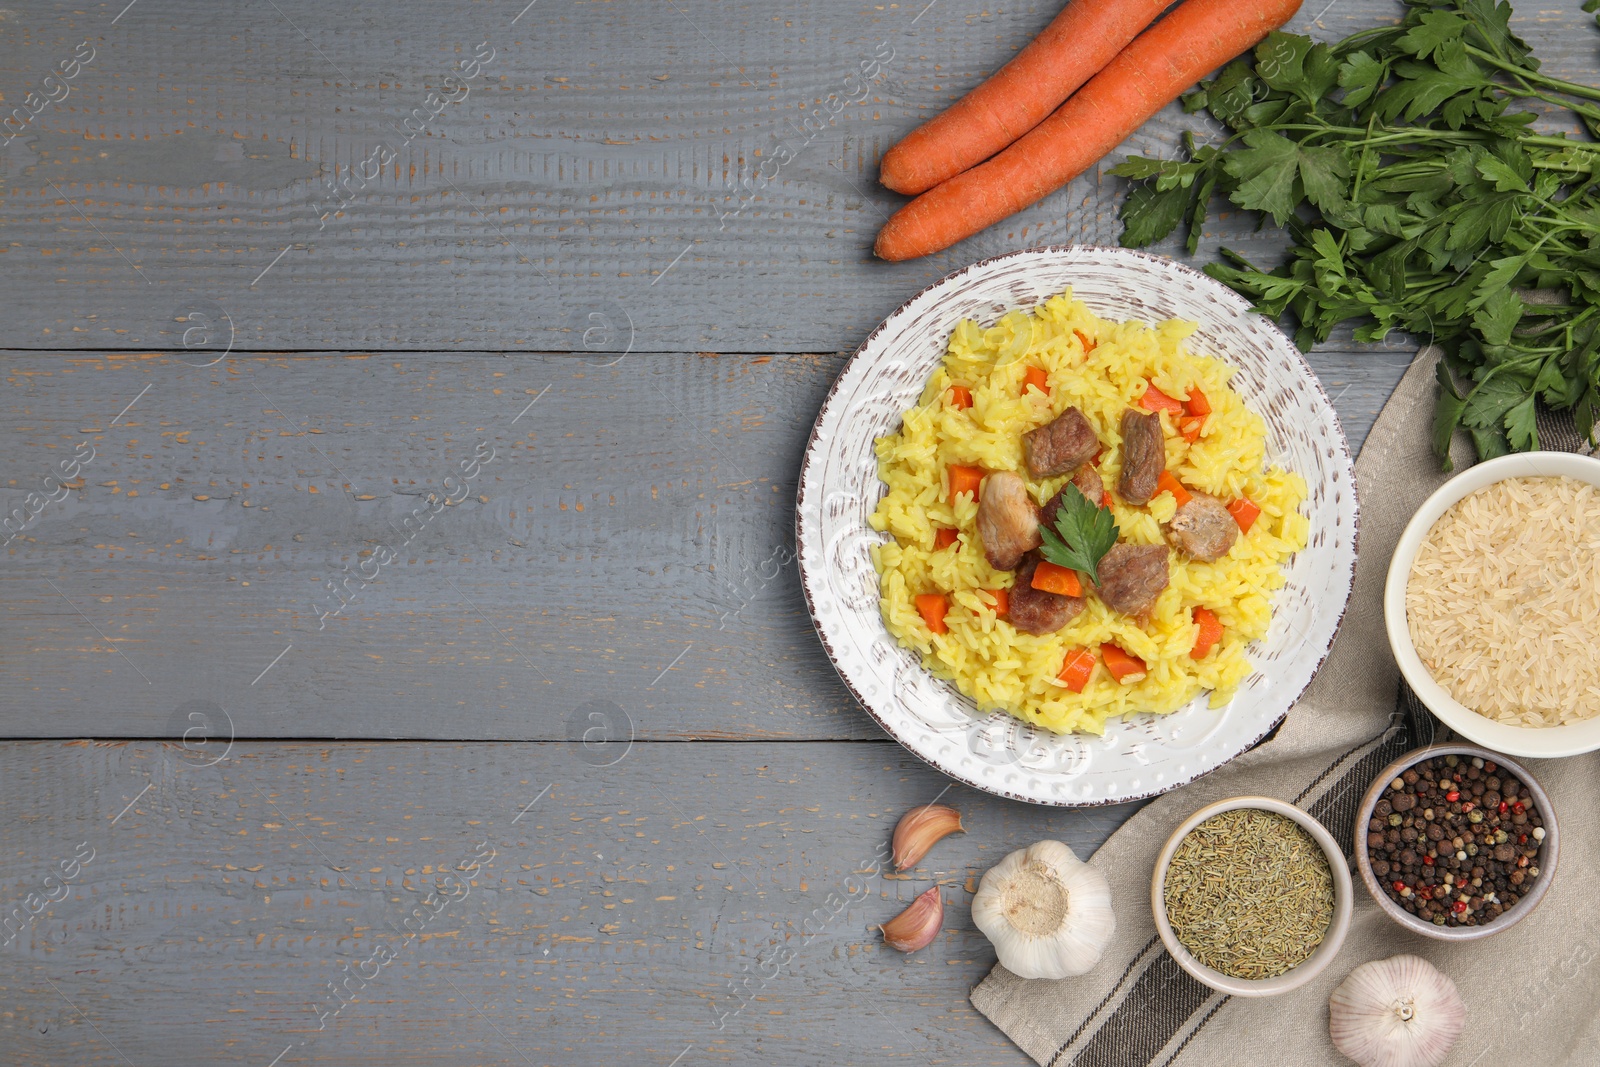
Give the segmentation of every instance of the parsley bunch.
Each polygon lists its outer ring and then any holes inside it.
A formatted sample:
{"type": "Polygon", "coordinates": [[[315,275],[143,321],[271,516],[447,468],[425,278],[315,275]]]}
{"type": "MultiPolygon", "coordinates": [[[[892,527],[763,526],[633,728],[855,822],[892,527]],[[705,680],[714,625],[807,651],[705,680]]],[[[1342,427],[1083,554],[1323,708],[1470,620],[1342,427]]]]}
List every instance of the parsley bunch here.
{"type": "Polygon", "coordinates": [[[1302,350],[1326,339],[1337,324],[1355,319],[1357,341],[1376,341],[1398,327],[1443,348],[1433,440],[1448,470],[1448,446],[1457,427],[1468,430],[1480,458],[1539,448],[1535,404],[1574,411],[1580,433],[1593,434],[1600,405],[1600,144],[1538,132],[1535,118],[1566,118],[1600,138],[1600,90],[1550,77],[1509,28],[1510,6],[1493,0],[1407,0],[1401,23],[1364,31],[1331,45],[1279,32],[1183,98],[1186,111],[1208,110],[1229,133],[1223,143],[1199,145],[1186,133],[1187,161],[1131,158],[1111,172],[1135,181],[1121,211],[1126,247],[1146,246],[1185,225],[1192,255],[1214,193],[1272,218],[1292,239],[1288,263],[1266,272],[1228,249],[1206,271],[1250,299],[1268,317],[1292,316],[1302,350]],[[1542,103],[1538,117],[1523,102],[1542,103]]]}

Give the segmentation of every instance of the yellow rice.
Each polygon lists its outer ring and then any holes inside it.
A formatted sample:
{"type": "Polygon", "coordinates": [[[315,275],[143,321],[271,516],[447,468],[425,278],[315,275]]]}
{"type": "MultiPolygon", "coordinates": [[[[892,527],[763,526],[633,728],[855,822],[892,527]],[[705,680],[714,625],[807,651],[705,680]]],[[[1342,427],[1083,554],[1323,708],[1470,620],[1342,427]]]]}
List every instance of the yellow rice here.
{"type": "MultiPolygon", "coordinates": [[[[1068,291],[1027,312],[1012,310],[989,330],[968,319],[955,326],[946,355],[915,406],[904,413],[901,430],[876,441],[880,477],[888,487],[870,522],[894,539],[873,549],[886,624],[902,646],[920,653],[928,670],[953,682],[983,709],[1000,709],[1056,732],[1103,733],[1107,718],[1140,712],[1169,713],[1210,689],[1212,707],[1223,706],[1252,671],[1245,647],[1268,631],[1272,593],[1283,585],[1282,565],[1307,543],[1308,520],[1298,511],[1307,494],[1299,474],[1264,466],[1265,424],[1227,384],[1235,370],[1216,358],[1188,353],[1185,342],[1196,324],[1173,320],[1158,325],[1100,320],[1068,291]],[[1172,551],[1170,585],[1160,596],[1146,624],[1111,610],[1087,589],[1087,609],[1063,630],[1042,637],[1021,633],[996,615],[983,589],[1010,588],[1014,574],[989,567],[975,528],[976,502],[967,494],[950,504],[946,471],[949,464],[1017,471],[1027,478],[1021,436],[1074,405],[1091,421],[1106,449],[1097,468],[1111,494],[1122,541],[1164,544],[1164,527],[1177,505],[1165,492],[1141,508],[1125,503],[1114,491],[1120,468],[1120,417],[1144,395],[1147,381],[1180,400],[1201,387],[1213,410],[1196,442],[1187,444],[1165,413],[1167,467],[1182,484],[1228,501],[1247,496],[1262,514],[1222,560],[1207,564],[1172,551]],[[1056,680],[1068,651],[1110,642],[1147,662],[1148,674],[1140,681],[1119,684],[1101,663],[1080,695],[1056,680]],[[1200,662],[1190,656],[1198,631],[1191,614],[1196,605],[1215,611],[1226,630],[1219,645],[1200,662]],[[913,602],[916,594],[947,593],[947,635],[932,635],[913,602]],[[1046,370],[1050,396],[1022,388],[1029,365],[1046,370]],[[967,411],[951,407],[948,388],[966,384],[974,402],[967,411]],[[935,551],[934,535],[941,526],[962,531],[956,546],[935,551]],[[1090,339],[1088,354],[1075,331],[1090,339]]],[[[1040,505],[1068,480],[1070,473],[1028,485],[1040,505]]]]}

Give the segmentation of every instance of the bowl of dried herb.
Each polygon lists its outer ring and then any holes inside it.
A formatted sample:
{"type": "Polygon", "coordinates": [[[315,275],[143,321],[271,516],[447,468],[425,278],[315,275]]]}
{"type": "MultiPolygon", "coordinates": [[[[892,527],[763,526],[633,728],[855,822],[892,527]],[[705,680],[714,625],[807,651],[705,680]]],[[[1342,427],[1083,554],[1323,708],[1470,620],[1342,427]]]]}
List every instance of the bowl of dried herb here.
{"type": "Polygon", "coordinates": [[[1302,808],[1271,797],[1239,796],[1204,806],[1178,826],[1159,854],[1152,877],[1152,912],[1163,945],[1182,969],[1211,988],[1236,996],[1265,997],[1287,992],[1309,982],[1331,962],[1343,943],[1351,920],[1353,885],[1343,850],[1325,827],[1302,808]]]}

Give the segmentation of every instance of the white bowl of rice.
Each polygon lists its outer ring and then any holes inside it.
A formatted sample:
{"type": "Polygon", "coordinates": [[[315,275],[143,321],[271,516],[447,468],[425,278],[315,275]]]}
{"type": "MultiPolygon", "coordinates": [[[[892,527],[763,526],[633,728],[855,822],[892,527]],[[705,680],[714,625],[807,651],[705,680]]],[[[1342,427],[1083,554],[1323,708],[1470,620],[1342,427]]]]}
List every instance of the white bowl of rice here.
{"type": "Polygon", "coordinates": [[[1532,758],[1562,757],[1600,750],[1600,461],[1571,452],[1513,454],[1480,463],[1447,482],[1422,505],[1401,536],[1388,570],[1384,602],[1388,638],[1402,674],[1422,702],[1453,731],[1495,751],[1532,758]]]}

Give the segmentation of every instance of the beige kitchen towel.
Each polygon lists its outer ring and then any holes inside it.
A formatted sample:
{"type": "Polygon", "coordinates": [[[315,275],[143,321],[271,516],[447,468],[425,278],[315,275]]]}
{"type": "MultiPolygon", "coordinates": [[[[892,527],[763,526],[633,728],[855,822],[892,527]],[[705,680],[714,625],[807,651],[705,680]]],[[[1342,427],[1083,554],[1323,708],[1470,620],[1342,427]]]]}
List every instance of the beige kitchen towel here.
{"type": "MultiPolygon", "coordinates": [[[[1525,761],[1551,797],[1563,836],[1558,869],[1545,899],[1533,914],[1504,933],[1467,945],[1448,945],[1407,933],[1382,914],[1356,879],[1356,908],[1344,949],[1323,974],[1297,991],[1270,999],[1232,998],[1213,992],[1180,969],[1157,939],[1151,914],[1150,879],[1157,851],[1182,819],[1214,799],[1256,793],[1295,802],[1313,812],[1342,842],[1352,842],[1354,810],[1379,769],[1406,751],[1434,740],[1434,721],[1402,684],[1386,642],[1381,600],[1388,564],[1403,527],[1427,495],[1447,479],[1429,448],[1438,350],[1424,350],[1411,366],[1370,433],[1356,466],[1361,515],[1354,596],[1330,657],[1276,736],[1221,769],[1144,807],[1101,847],[1091,862],[1110,877],[1118,929],[1109,950],[1089,976],[1058,981],[1022,980],[998,965],[971,994],[972,1003],[1039,1063],[1053,1067],[1166,1067],[1173,1064],[1278,1067],[1347,1063],[1328,1040],[1328,996],[1354,966],[1407,952],[1425,957],[1455,981],[1469,1009],[1469,1022],[1448,1062],[1463,1067],[1600,1065],[1600,753],[1553,761],[1525,761]]],[[[1541,421],[1541,444],[1577,451],[1581,443],[1568,418],[1541,421]]],[[[1458,471],[1472,459],[1464,448],[1455,455],[1458,471]]]]}

